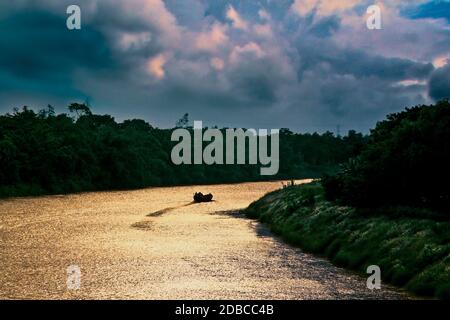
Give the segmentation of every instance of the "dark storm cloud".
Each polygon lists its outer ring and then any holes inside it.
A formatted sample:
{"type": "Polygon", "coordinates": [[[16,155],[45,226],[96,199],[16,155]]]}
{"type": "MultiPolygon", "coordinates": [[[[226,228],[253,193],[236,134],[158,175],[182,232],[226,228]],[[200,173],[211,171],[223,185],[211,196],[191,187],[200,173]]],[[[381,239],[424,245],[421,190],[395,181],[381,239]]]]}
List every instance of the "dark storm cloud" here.
{"type": "Polygon", "coordinates": [[[310,33],[318,37],[330,37],[333,33],[339,29],[340,25],[340,21],[339,17],[335,16],[331,16],[319,20],[319,21],[313,24],[310,30],[310,33]]]}
{"type": "Polygon", "coordinates": [[[19,74],[24,78],[44,78],[56,74],[61,75],[71,70],[76,66],[99,69],[111,67],[113,63],[108,45],[102,34],[90,28],[86,28],[82,33],[70,32],[66,29],[61,27],[65,25],[66,21],[64,17],[41,11],[29,11],[25,10],[12,15],[0,21],[1,55],[0,68],[4,71],[14,74],[19,74]]]}
{"type": "MultiPolygon", "coordinates": [[[[288,127],[302,131],[316,131],[334,130],[338,123],[344,130],[354,128],[365,131],[386,114],[413,104],[431,102],[430,98],[442,97],[448,90],[448,67],[434,69],[431,62],[449,52],[450,35],[447,30],[432,22],[411,30],[408,20],[396,20],[396,37],[412,48],[406,54],[398,53],[389,54],[390,32],[379,33],[372,45],[362,42],[358,36],[362,31],[355,29],[355,20],[364,13],[368,1],[361,1],[353,7],[344,0],[343,5],[334,7],[321,0],[309,1],[316,5],[310,10],[294,6],[295,1],[187,0],[181,2],[173,0],[77,1],[82,9],[82,31],[70,31],[65,27],[66,7],[74,1],[22,0],[0,4],[0,111],[7,111],[12,107],[30,103],[39,107],[50,103],[62,107],[72,101],[90,98],[95,112],[110,113],[119,119],[142,117],[160,126],[170,126],[185,112],[209,125],[256,127],[288,127]]],[[[365,28],[365,22],[361,20],[361,28],[365,28]]]]}
{"type": "Polygon", "coordinates": [[[434,71],[432,75],[429,84],[429,94],[433,99],[438,100],[445,98],[450,99],[450,65],[445,66],[434,71]]]}
{"type": "Polygon", "coordinates": [[[351,74],[357,77],[377,77],[382,79],[394,81],[405,79],[423,79],[427,78],[434,68],[431,63],[425,63],[417,62],[407,59],[385,57],[368,53],[360,49],[347,48],[338,46],[330,41],[308,37],[303,36],[298,40],[297,47],[298,53],[303,61],[301,65],[301,70],[307,70],[317,65],[326,63],[329,68],[329,72],[340,74],[351,74]]]}
{"type": "Polygon", "coordinates": [[[350,69],[352,73],[361,76],[375,76],[386,79],[397,80],[412,78],[415,79],[423,79],[427,77],[433,69],[432,63],[420,63],[405,59],[395,58],[388,58],[377,56],[368,56],[361,52],[351,52],[346,56],[347,60],[347,68],[341,63],[341,67],[350,69]]]}
{"type": "MultiPolygon", "coordinates": [[[[34,101],[29,99],[21,99],[21,97],[31,96],[64,97],[73,99],[86,97],[86,94],[74,85],[73,81],[74,71],[85,69],[96,73],[114,68],[115,62],[112,58],[108,43],[103,35],[96,30],[88,27],[81,33],[70,32],[65,28],[66,20],[65,16],[56,15],[49,11],[25,9],[16,11],[0,20],[0,88],[0,98],[4,98],[5,101],[16,100],[19,105],[26,104],[34,101]]],[[[9,104],[2,104],[2,108],[12,108],[9,104]]]]}

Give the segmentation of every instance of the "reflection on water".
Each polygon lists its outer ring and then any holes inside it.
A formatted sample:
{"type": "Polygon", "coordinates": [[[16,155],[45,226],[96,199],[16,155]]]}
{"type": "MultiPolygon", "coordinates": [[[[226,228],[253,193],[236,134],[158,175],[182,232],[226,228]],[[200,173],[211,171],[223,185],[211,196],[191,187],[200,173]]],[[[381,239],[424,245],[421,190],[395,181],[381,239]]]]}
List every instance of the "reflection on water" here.
{"type": "Polygon", "coordinates": [[[233,212],[248,205],[252,201],[281,186],[279,182],[228,185],[157,188],[134,191],[85,193],[74,195],[0,200],[0,223],[1,247],[0,276],[2,280],[0,287],[0,298],[97,299],[122,298],[155,299],[295,299],[334,298],[404,298],[404,293],[386,287],[381,291],[372,292],[366,288],[366,279],[338,268],[323,260],[304,253],[283,243],[270,235],[264,227],[233,212]],[[68,291],[66,268],[70,265],[78,265],[81,270],[81,289],[68,291]],[[190,200],[195,191],[212,192],[217,202],[194,204],[190,200]]]}

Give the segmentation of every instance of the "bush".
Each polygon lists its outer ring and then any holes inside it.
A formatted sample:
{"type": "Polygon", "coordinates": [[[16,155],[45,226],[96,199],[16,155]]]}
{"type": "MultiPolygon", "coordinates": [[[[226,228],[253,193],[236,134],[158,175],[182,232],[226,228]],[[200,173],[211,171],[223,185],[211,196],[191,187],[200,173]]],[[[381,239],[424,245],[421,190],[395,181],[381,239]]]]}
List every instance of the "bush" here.
{"type": "Polygon", "coordinates": [[[363,147],[360,155],[349,160],[338,173],[332,176],[325,176],[322,181],[327,199],[340,201],[342,204],[360,207],[372,207],[392,205],[399,205],[428,208],[444,212],[448,215],[450,204],[450,169],[449,165],[450,161],[450,103],[446,100],[430,106],[418,106],[399,113],[388,115],[387,120],[378,123],[371,132],[367,145],[363,147]]]}

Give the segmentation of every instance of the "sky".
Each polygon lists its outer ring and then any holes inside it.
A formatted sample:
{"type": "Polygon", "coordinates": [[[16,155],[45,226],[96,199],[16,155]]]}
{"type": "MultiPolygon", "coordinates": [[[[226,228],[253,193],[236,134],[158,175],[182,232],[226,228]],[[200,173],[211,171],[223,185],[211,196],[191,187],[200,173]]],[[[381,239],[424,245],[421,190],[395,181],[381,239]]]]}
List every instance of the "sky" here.
{"type": "Polygon", "coordinates": [[[184,113],[189,113],[191,120],[201,120],[207,126],[257,128],[288,128],[297,132],[336,132],[338,127],[341,133],[351,129],[366,132],[387,115],[418,104],[428,104],[450,96],[450,1],[394,0],[384,1],[346,0],[122,0],[18,0],[0,2],[0,112],[4,113],[25,105],[38,110],[50,104],[59,112],[66,112],[69,103],[88,101],[94,113],[113,115],[118,121],[141,117],[156,127],[171,128],[184,113]],[[67,7],[73,3],[81,7],[81,30],[67,30],[67,7]],[[369,30],[366,24],[368,6],[377,4],[381,10],[381,29],[369,30]]]}

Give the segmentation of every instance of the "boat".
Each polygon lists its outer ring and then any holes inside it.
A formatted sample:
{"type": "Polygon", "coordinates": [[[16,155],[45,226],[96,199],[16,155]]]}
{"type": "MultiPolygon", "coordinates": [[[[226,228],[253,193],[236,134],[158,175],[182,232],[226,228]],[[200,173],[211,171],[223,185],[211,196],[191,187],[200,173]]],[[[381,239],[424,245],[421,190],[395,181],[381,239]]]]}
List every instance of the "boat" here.
{"type": "Polygon", "coordinates": [[[213,195],[210,193],[209,193],[205,195],[204,194],[200,192],[196,192],[193,197],[194,201],[194,202],[198,203],[205,202],[211,202],[213,198],[213,195]]]}

